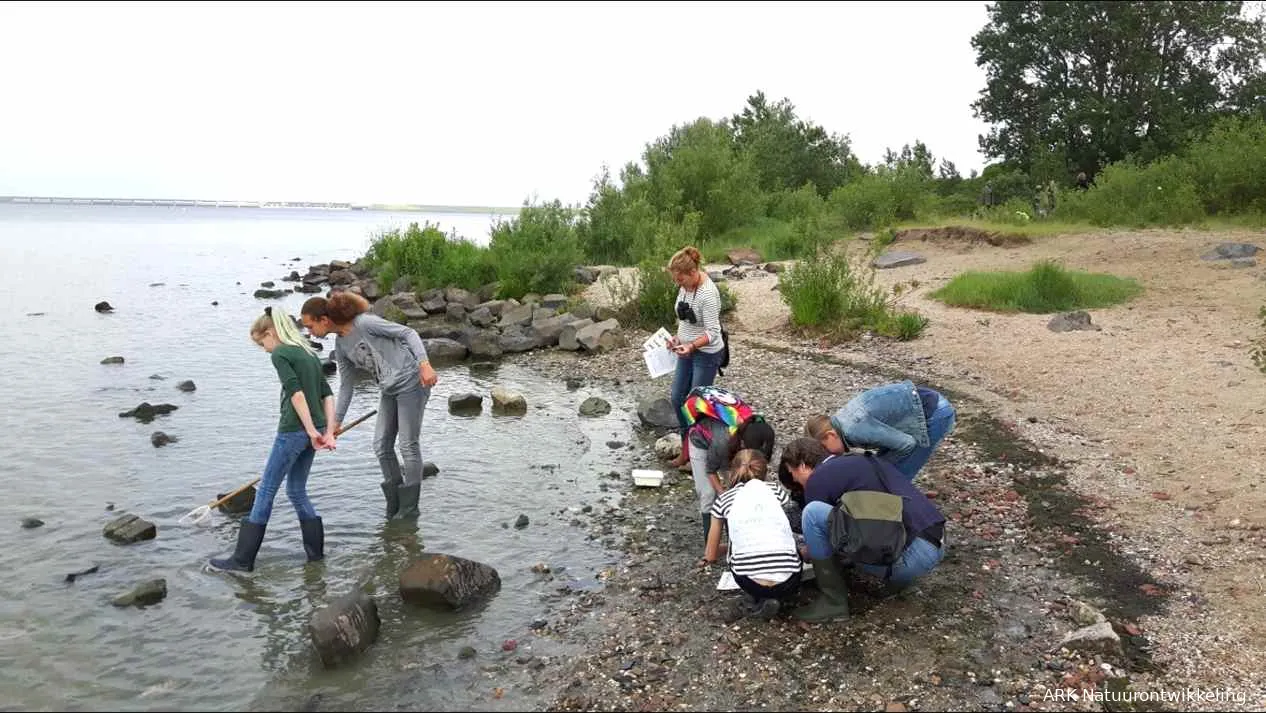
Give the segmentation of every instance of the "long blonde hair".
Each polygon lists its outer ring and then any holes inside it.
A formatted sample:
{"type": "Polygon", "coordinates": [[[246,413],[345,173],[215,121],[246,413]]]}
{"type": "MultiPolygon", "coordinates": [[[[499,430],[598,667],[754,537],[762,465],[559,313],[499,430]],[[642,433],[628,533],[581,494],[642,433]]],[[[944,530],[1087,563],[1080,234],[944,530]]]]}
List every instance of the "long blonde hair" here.
{"type": "Polygon", "coordinates": [[[768,469],[768,460],[761,451],[749,448],[739,451],[731,461],[728,488],[753,480],[766,480],[768,469]]]}
{"type": "Polygon", "coordinates": [[[257,318],[252,325],[250,331],[251,338],[255,338],[271,330],[276,336],[280,343],[301,348],[310,355],[315,356],[316,352],[307,339],[303,337],[291,316],[283,310],[275,313],[272,307],[267,307],[264,314],[257,318]]]}

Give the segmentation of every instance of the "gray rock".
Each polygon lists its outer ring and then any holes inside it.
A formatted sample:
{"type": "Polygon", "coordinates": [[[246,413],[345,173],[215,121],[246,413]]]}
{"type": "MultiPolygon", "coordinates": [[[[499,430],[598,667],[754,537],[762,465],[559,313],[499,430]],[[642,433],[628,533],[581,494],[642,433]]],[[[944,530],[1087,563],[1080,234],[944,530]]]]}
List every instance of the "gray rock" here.
{"type": "Polygon", "coordinates": [[[654,445],[654,449],[657,456],[662,459],[669,460],[677,458],[682,453],[682,440],[679,433],[669,433],[658,439],[654,445]]]}
{"type": "Polygon", "coordinates": [[[102,359],[100,363],[103,365],[110,365],[125,364],[125,359],[121,356],[113,356],[102,359]]]}
{"type": "Polygon", "coordinates": [[[594,417],[606,415],[610,413],[611,407],[609,403],[603,399],[598,397],[590,397],[580,404],[579,411],[579,415],[587,417],[594,417]]]}
{"type": "Polygon", "coordinates": [[[162,601],[167,595],[166,579],[158,578],[143,582],[135,586],[131,591],[118,596],[113,600],[112,604],[117,607],[127,607],[131,606],[142,607],[154,605],[162,601]]]}
{"type": "Polygon", "coordinates": [[[313,614],[308,623],[309,638],[324,667],[332,668],[355,658],[369,648],[377,639],[382,624],[375,600],[362,591],[356,590],[337,599],[313,614]]]}
{"type": "Polygon", "coordinates": [[[500,317],[507,306],[507,302],[504,300],[490,300],[484,302],[477,306],[476,310],[486,308],[491,315],[495,317],[500,317]]]}
{"type": "Polygon", "coordinates": [[[562,349],[570,351],[576,351],[582,348],[578,339],[578,334],[581,329],[594,324],[593,320],[585,318],[564,325],[559,334],[558,346],[562,349]]]}
{"type": "Polygon", "coordinates": [[[472,308],[478,305],[482,300],[468,291],[464,289],[456,287],[449,287],[444,290],[444,298],[450,304],[458,304],[464,307],[473,300],[470,305],[472,308]]]}
{"type": "Polygon", "coordinates": [[[1258,264],[1255,258],[1230,258],[1232,259],[1218,260],[1213,262],[1214,267],[1229,268],[1249,268],[1254,267],[1258,264]]]}
{"type": "Polygon", "coordinates": [[[448,339],[463,341],[463,335],[465,331],[461,326],[448,321],[442,317],[432,317],[427,319],[409,322],[409,326],[415,330],[424,341],[428,339],[448,339]]]}
{"type": "Polygon", "coordinates": [[[256,299],[279,299],[284,297],[290,292],[286,290],[274,289],[261,289],[256,290],[253,295],[256,299]]]}
{"type": "Polygon", "coordinates": [[[496,386],[491,390],[492,409],[494,414],[515,415],[524,415],[527,411],[527,404],[525,398],[520,394],[509,390],[501,386],[496,386]]]}
{"type": "Polygon", "coordinates": [[[417,296],[413,292],[405,291],[407,292],[396,293],[384,299],[402,311],[406,313],[422,311],[422,307],[419,303],[417,296]]]}
{"type": "Polygon", "coordinates": [[[531,304],[526,304],[503,311],[499,325],[503,329],[513,326],[527,326],[532,322],[535,308],[531,304]]]}
{"type": "Polygon", "coordinates": [[[597,271],[585,266],[577,266],[574,270],[574,278],[577,283],[589,285],[595,282],[598,277],[597,271]]]}
{"type": "Polygon", "coordinates": [[[471,356],[488,357],[500,357],[504,351],[500,343],[500,336],[494,329],[471,329],[463,333],[463,338],[469,350],[471,356]]]}
{"type": "Polygon", "coordinates": [[[458,341],[447,338],[432,338],[423,340],[428,358],[435,364],[440,364],[458,362],[464,360],[468,354],[467,346],[458,341]]]}
{"type": "Polygon", "coordinates": [[[102,301],[93,306],[96,312],[101,313],[108,313],[113,311],[115,309],[106,301],[102,301]]]}
{"type": "Polygon", "coordinates": [[[178,442],[178,438],[169,435],[161,431],[155,431],[151,436],[151,444],[156,448],[161,447],[170,443],[178,442]]]}
{"type": "Polygon", "coordinates": [[[458,655],[459,659],[469,659],[474,658],[477,654],[476,650],[470,646],[465,646],[460,649],[458,655]]]}
{"type": "Polygon", "coordinates": [[[460,303],[448,303],[445,317],[447,321],[451,322],[460,323],[466,321],[467,312],[466,307],[460,303]]]}
{"type": "Polygon", "coordinates": [[[534,321],[529,329],[528,334],[534,338],[538,346],[549,347],[557,345],[566,321],[563,316],[556,316],[534,321]]]}
{"type": "Polygon", "coordinates": [[[593,306],[587,302],[580,302],[571,309],[569,313],[575,320],[584,319],[592,319],[595,314],[595,310],[593,306]]]}
{"type": "Polygon", "coordinates": [[[346,286],[351,285],[357,281],[356,275],[349,270],[345,269],[341,269],[332,271],[329,276],[329,281],[331,285],[338,286],[346,286]]]}
{"type": "Polygon", "coordinates": [[[358,284],[361,293],[368,301],[373,302],[377,301],[382,295],[377,280],[361,280],[358,284]]]}
{"type": "Polygon", "coordinates": [[[555,310],[559,309],[565,306],[568,301],[568,297],[562,294],[553,293],[544,296],[540,302],[541,306],[555,310]]]}
{"type": "Polygon", "coordinates": [[[449,413],[456,415],[470,416],[482,413],[482,397],[478,395],[469,393],[463,394],[454,394],[449,397],[449,413]]]}
{"type": "Polygon", "coordinates": [[[761,267],[767,272],[773,274],[777,274],[783,272],[785,268],[781,263],[770,262],[761,267]]]}
{"type": "Polygon", "coordinates": [[[526,514],[520,514],[515,521],[514,526],[517,529],[521,529],[525,528],[529,525],[530,521],[526,514]]]}
{"type": "Polygon", "coordinates": [[[872,262],[873,266],[878,269],[887,269],[924,263],[926,262],[926,258],[916,253],[907,251],[889,251],[878,257],[872,262]]]}
{"type": "Polygon", "coordinates": [[[1120,658],[1122,654],[1121,640],[1109,622],[1104,621],[1093,625],[1082,628],[1067,635],[1059,644],[1057,648],[1066,648],[1071,651],[1075,651],[1110,658],[1120,658]]]}
{"type": "Polygon", "coordinates": [[[529,293],[524,295],[522,299],[523,304],[527,305],[530,304],[535,306],[538,305],[541,299],[541,295],[534,293],[529,293]]]}
{"type": "Polygon", "coordinates": [[[676,410],[668,398],[662,397],[651,400],[643,400],[638,403],[638,414],[641,421],[644,425],[655,428],[679,429],[680,425],[677,418],[676,410]]]}
{"type": "Polygon", "coordinates": [[[604,321],[585,326],[576,333],[576,339],[586,351],[593,352],[609,351],[619,345],[619,322],[613,318],[604,321]]]}
{"type": "Polygon", "coordinates": [[[426,479],[437,476],[439,473],[439,468],[434,462],[426,461],[423,465],[422,479],[426,479]]]}
{"type": "Polygon", "coordinates": [[[469,315],[469,321],[471,325],[482,328],[491,327],[497,320],[487,306],[481,306],[469,315]]]}
{"type": "Polygon", "coordinates": [[[155,539],[157,532],[155,524],[132,514],[123,514],[103,527],[103,535],[108,539],[118,544],[131,544],[142,541],[155,539]]]}
{"type": "Polygon", "coordinates": [[[535,335],[523,331],[522,328],[506,328],[501,335],[498,343],[503,351],[512,353],[525,352],[536,348],[540,345],[535,335]]]}
{"type": "Polygon", "coordinates": [[[460,610],[493,595],[500,590],[501,582],[499,575],[495,569],[485,564],[450,555],[435,553],[424,553],[399,575],[399,591],[403,600],[410,603],[441,610],[460,610]]]}
{"type": "Polygon", "coordinates": [[[596,308],[594,320],[600,322],[617,318],[618,314],[617,310],[615,308],[604,305],[596,308]]]}
{"type": "Polygon", "coordinates": [[[1101,327],[1092,323],[1089,313],[1080,310],[1062,314],[1053,317],[1048,323],[1048,329],[1055,332],[1065,332],[1079,330],[1100,331],[1101,327]]]}
{"type": "Polygon", "coordinates": [[[428,314],[436,314],[447,313],[449,304],[443,299],[442,295],[435,294],[424,298],[420,306],[428,314]]]}
{"type": "Polygon", "coordinates": [[[195,383],[191,380],[184,380],[177,385],[177,389],[181,391],[186,393],[195,391],[196,387],[195,383]]]}
{"type": "Polygon", "coordinates": [[[353,266],[349,262],[342,260],[332,260],[329,264],[329,269],[331,273],[335,271],[344,270],[349,270],[353,266]]]}
{"type": "Polygon", "coordinates": [[[33,529],[41,527],[45,524],[44,521],[34,517],[26,517],[21,520],[21,527],[24,529],[33,529]]]}
{"type": "Polygon", "coordinates": [[[745,263],[754,265],[762,261],[761,255],[753,249],[749,248],[739,248],[727,252],[726,256],[731,265],[739,265],[745,263]]]}
{"type": "Polygon", "coordinates": [[[1103,614],[1092,606],[1084,602],[1078,601],[1073,604],[1072,611],[1073,618],[1080,626],[1089,627],[1107,621],[1103,614]]]}
{"type": "Polygon", "coordinates": [[[422,320],[426,320],[431,315],[420,307],[412,307],[408,308],[400,309],[400,312],[403,316],[405,322],[422,320]]]}
{"type": "Polygon", "coordinates": [[[495,282],[483,285],[477,290],[475,294],[480,303],[485,303],[494,299],[499,289],[499,284],[495,282]]]}
{"type": "Polygon", "coordinates": [[[1261,250],[1258,246],[1246,243],[1239,243],[1225,242],[1216,246],[1211,250],[1202,255],[1202,259],[1208,261],[1229,260],[1253,258],[1261,250]]]}

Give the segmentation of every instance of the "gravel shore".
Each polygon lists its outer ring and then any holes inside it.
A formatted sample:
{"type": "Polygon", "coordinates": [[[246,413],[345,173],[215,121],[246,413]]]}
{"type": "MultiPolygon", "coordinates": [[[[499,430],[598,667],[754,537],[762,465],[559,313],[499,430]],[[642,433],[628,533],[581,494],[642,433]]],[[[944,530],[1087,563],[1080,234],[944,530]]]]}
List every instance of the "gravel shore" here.
{"type": "MultiPolygon", "coordinates": [[[[1071,489],[1069,467],[1022,437],[1043,424],[1009,422],[969,395],[920,378],[916,363],[892,363],[881,339],[850,344],[859,361],[842,360],[808,342],[785,342],[782,335],[735,334],[733,364],[717,382],[744,395],[775,425],[779,448],[800,434],[808,414],[831,411],[860,390],[905,376],[945,391],[958,408],[958,425],[916,480],[948,517],[946,559],[933,573],[899,597],[881,601],[876,584],[863,575],[852,576],[849,622],[816,625],[800,624],[785,611],[772,621],[733,618],[730,593],[715,590],[720,568],[703,571],[694,565],[704,549],[689,474],[670,474],[663,488],[632,491],[618,509],[586,514],[586,527],[624,552],[601,591],[578,599],[550,628],[550,637],[582,645],[583,652],[538,672],[537,687],[558,692],[548,710],[1257,710],[1263,700],[1254,665],[1235,671],[1173,665],[1175,647],[1201,645],[1189,619],[1167,615],[1175,599],[1187,596],[1156,554],[1094,518],[1098,502],[1071,489]],[[1231,699],[1107,702],[1086,695],[1173,693],[1191,688],[1234,690],[1231,699]],[[1111,627],[1093,645],[1060,647],[1063,638],[1104,617],[1111,627]],[[1156,654],[1160,639],[1167,649],[1163,662],[1156,654]]],[[[515,356],[547,374],[666,397],[669,378],[647,382],[639,355],[644,334],[632,329],[623,348],[590,357],[555,350],[515,356]]],[[[649,448],[655,434],[646,432],[640,458],[646,467],[666,469],[649,448]]],[[[799,596],[803,603],[817,593],[811,583],[799,596]]]]}

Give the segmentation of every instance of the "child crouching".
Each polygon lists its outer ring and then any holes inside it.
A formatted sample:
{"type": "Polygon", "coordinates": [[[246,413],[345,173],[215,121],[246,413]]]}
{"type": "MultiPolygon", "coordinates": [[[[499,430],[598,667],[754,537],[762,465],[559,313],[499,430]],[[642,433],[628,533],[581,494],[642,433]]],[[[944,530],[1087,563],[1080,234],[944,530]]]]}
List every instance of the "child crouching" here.
{"type": "Polygon", "coordinates": [[[727,526],[730,543],[726,562],[736,584],[751,598],[748,613],[766,619],[775,616],[780,608],[780,600],[796,595],[801,581],[801,560],[785,507],[790,495],[779,482],[766,480],[768,460],[760,451],[746,449],[737,453],[731,464],[730,487],[714,501],[711,513],[713,520],[702,565],[718,560],[722,525],[727,526]]]}

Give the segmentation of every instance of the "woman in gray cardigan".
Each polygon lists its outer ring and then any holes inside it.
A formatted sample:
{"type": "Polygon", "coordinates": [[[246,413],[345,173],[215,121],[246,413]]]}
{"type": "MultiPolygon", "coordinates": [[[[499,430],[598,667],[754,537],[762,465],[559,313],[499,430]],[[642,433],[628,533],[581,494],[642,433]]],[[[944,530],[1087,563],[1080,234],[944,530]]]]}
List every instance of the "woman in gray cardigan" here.
{"type": "Polygon", "coordinates": [[[350,406],[353,384],[347,375],[351,369],[358,368],[375,376],[381,392],[374,446],[383,474],[382,491],[386,500],[387,519],[404,519],[417,517],[423,464],[420,446],[420,431],[424,410],[437,376],[430,363],[423,343],[415,330],[369,313],[369,303],[358,294],[342,291],[327,298],[315,297],[306,301],[301,310],[301,320],[314,336],[321,337],[336,332],[335,357],[341,377],[331,434],[336,432],[350,406]],[[394,451],[397,439],[403,458],[403,471],[394,451]]]}

